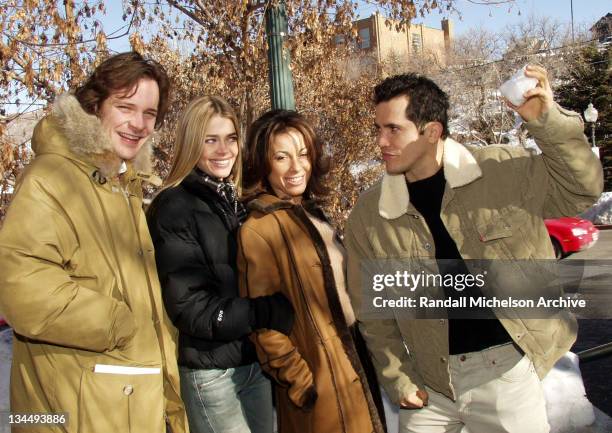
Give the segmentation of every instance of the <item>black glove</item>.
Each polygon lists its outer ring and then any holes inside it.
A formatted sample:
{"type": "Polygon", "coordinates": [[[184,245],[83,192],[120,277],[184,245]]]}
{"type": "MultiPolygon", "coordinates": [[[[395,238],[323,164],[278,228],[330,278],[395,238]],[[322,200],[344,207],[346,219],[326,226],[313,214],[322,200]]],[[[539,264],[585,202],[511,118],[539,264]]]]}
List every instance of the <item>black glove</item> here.
{"type": "Polygon", "coordinates": [[[257,329],[272,329],[280,332],[286,335],[290,335],[294,322],[294,310],[292,305],[282,293],[278,292],[272,295],[253,298],[251,300],[252,312],[251,319],[252,328],[257,329]]]}

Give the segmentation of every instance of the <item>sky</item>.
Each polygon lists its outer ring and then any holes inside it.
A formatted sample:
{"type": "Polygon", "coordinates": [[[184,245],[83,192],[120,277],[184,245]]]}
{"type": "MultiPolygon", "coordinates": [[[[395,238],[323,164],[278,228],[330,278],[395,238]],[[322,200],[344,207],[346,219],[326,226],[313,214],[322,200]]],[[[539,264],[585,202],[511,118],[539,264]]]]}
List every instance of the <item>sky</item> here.
{"type": "MultiPolygon", "coordinates": [[[[550,17],[562,23],[571,24],[571,7],[573,2],[574,25],[577,30],[580,24],[589,28],[601,17],[612,11],[612,1],[608,0],[517,0],[510,4],[503,4],[494,6],[478,5],[466,0],[457,0],[456,4],[462,15],[461,19],[454,13],[442,15],[436,11],[424,18],[415,20],[415,24],[423,23],[429,27],[440,28],[440,20],[448,16],[454,23],[455,35],[458,36],[472,28],[485,28],[491,31],[502,30],[505,26],[519,23],[530,15],[550,17]]],[[[376,11],[376,6],[367,3],[359,10],[361,17],[368,17],[376,11]]]]}
{"type": "MultiPolygon", "coordinates": [[[[516,0],[511,4],[504,4],[491,6],[474,4],[468,0],[456,0],[457,7],[461,12],[461,18],[455,13],[440,14],[437,10],[433,12],[424,19],[416,19],[415,24],[423,23],[428,26],[440,29],[440,23],[443,18],[450,18],[454,24],[455,38],[470,29],[486,28],[491,31],[501,31],[508,25],[517,24],[531,15],[540,16],[547,16],[565,24],[571,24],[571,5],[573,1],[574,26],[577,32],[580,27],[588,29],[600,18],[612,10],[612,1],[608,0],[516,0]]],[[[109,0],[107,4],[107,16],[102,20],[105,32],[109,33],[125,24],[121,19],[121,0],[109,0]]],[[[367,17],[373,14],[377,8],[375,0],[362,0],[362,4],[358,11],[359,18],[367,17]]],[[[131,49],[126,37],[115,41],[109,41],[110,48],[115,51],[125,51],[131,49]]],[[[471,0],[477,2],[483,0],[471,0]]],[[[384,13],[383,9],[379,10],[384,13]]]]}

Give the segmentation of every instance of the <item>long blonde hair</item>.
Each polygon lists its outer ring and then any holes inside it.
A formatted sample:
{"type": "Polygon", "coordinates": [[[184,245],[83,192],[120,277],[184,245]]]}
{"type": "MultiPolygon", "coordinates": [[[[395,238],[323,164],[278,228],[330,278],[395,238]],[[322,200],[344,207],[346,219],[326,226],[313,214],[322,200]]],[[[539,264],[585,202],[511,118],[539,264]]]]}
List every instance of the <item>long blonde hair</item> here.
{"type": "Polygon", "coordinates": [[[225,99],[217,96],[202,96],[191,101],[182,114],[177,125],[175,144],[175,150],[169,175],[164,182],[163,189],[177,186],[191,171],[197,164],[201,156],[205,140],[206,130],[210,120],[215,114],[232,121],[238,137],[238,153],[231,172],[230,177],[240,195],[242,176],[242,143],[240,139],[239,123],[235,111],[225,99]]]}

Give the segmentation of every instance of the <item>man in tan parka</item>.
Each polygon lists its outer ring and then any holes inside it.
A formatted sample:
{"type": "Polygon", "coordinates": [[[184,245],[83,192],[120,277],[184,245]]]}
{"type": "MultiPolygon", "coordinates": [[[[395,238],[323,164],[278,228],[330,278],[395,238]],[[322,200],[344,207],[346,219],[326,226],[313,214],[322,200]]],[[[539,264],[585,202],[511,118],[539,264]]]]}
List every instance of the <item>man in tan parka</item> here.
{"type": "MultiPolygon", "coordinates": [[[[390,399],[400,406],[400,433],[456,432],[487,433],[510,432],[543,433],[549,430],[540,380],[576,340],[576,319],[563,309],[547,317],[522,317],[511,309],[492,309],[487,320],[451,315],[420,319],[404,315],[401,309],[380,310],[378,317],[362,317],[371,288],[361,281],[361,268],[376,261],[401,260],[404,266],[436,261],[440,274],[450,260],[455,268],[469,273],[465,260],[487,260],[498,270],[511,271],[527,290],[538,291],[541,287],[523,271],[537,259],[554,259],[553,249],[542,218],[576,215],[597,200],[603,185],[601,164],[590,150],[579,115],[556,106],[545,69],[529,65],[525,74],[538,80],[538,86],[525,94],[526,102],[513,109],[522,117],[543,153],[537,156],[524,149],[505,146],[465,147],[448,137],[448,96],[430,79],[412,73],[388,78],[375,88],[377,141],[387,170],[382,181],[361,195],[346,224],[349,291],[364,336],[372,354],[374,365],[390,399]]],[[[380,296],[406,294],[400,289],[389,287],[380,296]]],[[[463,287],[448,288],[451,297],[463,287]]],[[[461,275],[454,270],[445,275],[461,275]]]]}
{"type": "Polygon", "coordinates": [[[13,361],[11,376],[11,412],[19,413],[66,414],[65,422],[43,425],[13,424],[13,431],[101,433],[143,433],[188,432],[185,413],[179,394],[179,382],[175,351],[175,332],[163,309],[153,249],[143,211],[141,182],[155,179],[150,174],[150,136],[161,123],[167,109],[169,81],[162,67],[134,53],[124,53],[106,59],[74,94],[59,96],[51,112],[36,127],[31,141],[35,157],[22,175],[0,233],[0,310],[14,330],[13,361]]]}

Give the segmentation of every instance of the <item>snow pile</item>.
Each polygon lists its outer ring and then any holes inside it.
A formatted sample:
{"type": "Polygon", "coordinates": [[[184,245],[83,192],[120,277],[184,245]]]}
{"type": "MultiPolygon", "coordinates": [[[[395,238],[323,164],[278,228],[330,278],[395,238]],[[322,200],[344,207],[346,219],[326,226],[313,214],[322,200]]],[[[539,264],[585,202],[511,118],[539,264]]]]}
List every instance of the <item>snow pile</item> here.
{"type": "Polygon", "coordinates": [[[581,217],[591,221],[595,224],[612,224],[612,192],[604,192],[601,196],[597,203],[583,213],[581,217]]]}
{"type": "Polygon", "coordinates": [[[569,352],[558,361],[542,382],[547,405],[547,410],[551,432],[560,433],[575,433],[583,431],[584,427],[592,425],[596,419],[592,405],[587,398],[578,363],[578,355],[569,352]]]}
{"type": "MultiPolygon", "coordinates": [[[[0,412],[9,412],[9,394],[10,372],[12,353],[12,330],[10,328],[0,331],[0,412]]],[[[0,433],[9,433],[10,429],[8,425],[3,425],[0,421],[0,433]]]]}

